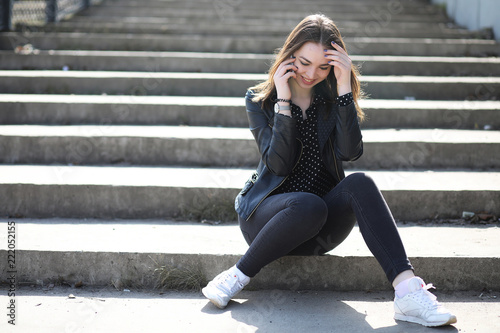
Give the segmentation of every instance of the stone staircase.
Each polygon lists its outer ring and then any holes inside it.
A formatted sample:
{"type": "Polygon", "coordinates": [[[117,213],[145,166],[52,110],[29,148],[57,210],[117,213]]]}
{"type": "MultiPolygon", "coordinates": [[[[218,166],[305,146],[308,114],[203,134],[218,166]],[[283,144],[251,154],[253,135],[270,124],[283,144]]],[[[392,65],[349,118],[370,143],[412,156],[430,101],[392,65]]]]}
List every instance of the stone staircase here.
{"type": "MultiPolygon", "coordinates": [[[[246,120],[243,95],[248,87],[265,78],[273,50],[281,46],[287,33],[308,13],[322,12],[334,19],[345,36],[353,61],[361,65],[362,81],[370,98],[361,102],[369,120],[362,124],[366,152],[360,160],[346,165],[348,171],[366,171],[376,180],[398,221],[429,221],[460,218],[463,211],[486,212],[500,216],[500,57],[500,46],[484,32],[471,32],[452,25],[440,9],[424,1],[340,0],[287,1],[163,0],[109,0],[66,21],[28,32],[0,33],[0,217],[20,223],[19,273],[24,281],[47,280],[83,281],[88,284],[103,284],[118,280],[134,285],[152,286],[152,273],[158,263],[199,267],[208,278],[235,262],[246,246],[234,222],[233,199],[258,162],[258,154],[246,120]],[[31,43],[35,50],[16,55],[14,47],[31,43]],[[159,242],[158,231],[167,244],[147,247],[150,239],[159,242]],[[114,235],[111,230],[129,230],[114,235]]],[[[417,235],[425,240],[433,234],[450,246],[419,258],[422,246],[413,242],[408,252],[417,268],[445,288],[499,288],[500,261],[494,250],[499,240],[497,230],[481,233],[482,253],[454,252],[475,229],[465,226],[453,229],[457,237],[450,240],[448,227],[401,228],[408,241],[417,235]]],[[[310,258],[286,258],[271,265],[251,284],[255,287],[300,288],[327,289],[383,289],[389,287],[374,259],[363,248],[362,240],[354,237],[353,244],[313,261],[340,273],[312,278],[317,268],[309,268],[310,258]],[[307,272],[284,281],[273,278],[294,265],[307,272]],[[359,277],[360,270],[375,270],[373,276],[359,277]]]]}

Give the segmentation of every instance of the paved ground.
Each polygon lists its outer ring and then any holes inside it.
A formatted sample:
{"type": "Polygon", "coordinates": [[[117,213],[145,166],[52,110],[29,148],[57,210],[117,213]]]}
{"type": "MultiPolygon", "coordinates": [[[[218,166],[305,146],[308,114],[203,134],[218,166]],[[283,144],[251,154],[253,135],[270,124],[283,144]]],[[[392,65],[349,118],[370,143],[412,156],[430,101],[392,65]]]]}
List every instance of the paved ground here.
{"type": "MultiPolygon", "coordinates": [[[[1,315],[0,332],[7,332],[219,332],[391,332],[500,332],[500,293],[474,291],[445,294],[436,292],[440,300],[457,315],[459,321],[455,325],[437,329],[432,329],[409,323],[396,322],[392,318],[392,292],[329,292],[307,291],[302,292],[282,291],[244,291],[224,310],[220,310],[207,301],[199,292],[178,292],[170,291],[163,293],[156,291],[117,291],[109,287],[90,287],[76,288],[57,286],[53,289],[23,286],[16,291],[16,326],[7,325],[7,316],[1,315]]],[[[7,304],[9,299],[6,288],[1,287],[0,304],[7,304]]],[[[4,312],[8,311],[2,306],[4,312]]]]}

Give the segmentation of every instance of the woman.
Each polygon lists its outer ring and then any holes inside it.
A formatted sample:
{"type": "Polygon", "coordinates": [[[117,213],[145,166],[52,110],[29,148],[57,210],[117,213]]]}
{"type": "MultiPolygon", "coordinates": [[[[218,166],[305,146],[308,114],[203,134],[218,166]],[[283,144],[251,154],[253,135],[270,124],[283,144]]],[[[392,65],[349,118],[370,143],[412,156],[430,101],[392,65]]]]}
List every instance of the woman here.
{"type": "Polygon", "coordinates": [[[246,95],[246,106],[250,127],[261,155],[259,166],[237,197],[235,203],[240,227],[249,248],[237,264],[219,275],[202,290],[204,295],[220,308],[224,308],[232,297],[240,291],[267,264],[285,255],[320,255],[332,250],[346,238],[357,221],[364,240],[384,270],[388,279],[395,288],[395,319],[419,323],[428,326],[439,326],[456,323],[456,317],[437,302],[421,278],[415,276],[398,233],[393,217],[373,179],[362,173],[354,173],[345,178],[341,161],[354,161],[362,155],[363,145],[358,121],[363,119],[364,115],[357,102],[362,94],[356,68],[351,62],[338,29],[330,19],[322,15],[312,15],[305,18],[291,33],[277,55],[266,81],[250,89],[246,95]]]}

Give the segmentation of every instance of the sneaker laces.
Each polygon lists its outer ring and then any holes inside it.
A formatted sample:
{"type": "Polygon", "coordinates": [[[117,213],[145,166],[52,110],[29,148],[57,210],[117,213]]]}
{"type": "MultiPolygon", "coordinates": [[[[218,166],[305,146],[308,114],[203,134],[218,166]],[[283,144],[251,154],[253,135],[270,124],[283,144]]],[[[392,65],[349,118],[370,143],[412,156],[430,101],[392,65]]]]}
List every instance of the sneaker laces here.
{"type": "Polygon", "coordinates": [[[231,295],[243,288],[243,286],[239,281],[237,276],[236,275],[232,275],[227,272],[222,273],[224,274],[219,275],[215,281],[214,282],[222,288],[227,294],[231,295]]]}
{"type": "Polygon", "coordinates": [[[411,295],[415,300],[416,301],[421,304],[428,309],[436,309],[441,306],[439,302],[437,301],[437,297],[427,290],[432,289],[436,289],[433,285],[432,283],[425,285],[420,289],[416,291],[411,295]]]}

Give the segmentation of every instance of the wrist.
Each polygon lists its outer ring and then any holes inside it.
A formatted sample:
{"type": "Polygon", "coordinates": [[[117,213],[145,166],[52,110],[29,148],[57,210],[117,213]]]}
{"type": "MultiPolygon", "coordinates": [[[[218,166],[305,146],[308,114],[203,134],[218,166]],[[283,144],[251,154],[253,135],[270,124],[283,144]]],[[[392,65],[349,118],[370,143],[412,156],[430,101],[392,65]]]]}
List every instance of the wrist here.
{"type": "Polygon", "coordinates": [[[290,90],[289,92],[287,89],[281,89],[283,90],[277,89],[276,92],[275,98],[278,99],[287,99],[287,100],[291,99],[292,95],[290,90]]]}
{"type": "Polygon", "coordinates": [[[290,110],[280,110],[279,113],[276,114],[282,115],[287,117],[292,118],[292,115],[290,110]]]}
{"type": "Polygon", "coordinates": [[[275,102],[282,103],[286,103],[291,104],[292,100],[289,98],[276,98],[275,102]]]}
{"type": "Polygon", "coordinates": [[[276,98],[275,101],[275,103],[279,105],[280,109],[284,109],[280,107],[284,107],[285,110],[289,110],[292,102],[291,99],[283,98],[276,98]]]}
{"type": "Polygon", "coordinates": [[[291,109],[290,102],[278,99],[274,106],[274,110],[276,114],[280,114],[291,117],[291,109]]]}
{"type": "Polygon", "coordinates": [[[350,85],[343,85],[341,86],[337,86],[338,97],[349,93],[353,91],[352,90],[350,85]]]}
{"type": "Polygon", "coordinates": [[[335,98],[336,102],[339,106],[346,106],[350,105],[353,101],[353,94],[351,93],[346,93],[348,94],[341,95],[335,98]]]}

